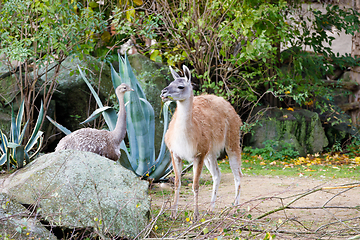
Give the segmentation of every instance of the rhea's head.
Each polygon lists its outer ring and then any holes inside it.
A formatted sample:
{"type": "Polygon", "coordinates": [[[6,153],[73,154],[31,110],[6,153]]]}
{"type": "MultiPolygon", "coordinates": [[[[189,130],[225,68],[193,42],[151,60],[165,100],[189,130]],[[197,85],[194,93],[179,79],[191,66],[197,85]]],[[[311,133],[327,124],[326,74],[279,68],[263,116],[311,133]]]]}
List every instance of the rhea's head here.
{"type": "Polygon", "coordinates": [[[134,91],[128,84],[124,83],[123,83],[117,87],[116,90],[116,94],[118,95],[123,94],[128,91],[134,91]]]}

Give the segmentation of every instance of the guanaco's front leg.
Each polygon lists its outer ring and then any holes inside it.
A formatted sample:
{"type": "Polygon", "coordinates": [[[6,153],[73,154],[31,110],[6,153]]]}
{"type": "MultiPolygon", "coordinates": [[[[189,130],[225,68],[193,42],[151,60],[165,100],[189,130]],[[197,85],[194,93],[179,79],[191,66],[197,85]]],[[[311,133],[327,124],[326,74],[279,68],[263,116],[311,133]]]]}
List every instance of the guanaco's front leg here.
{"type": "Polygon", "coordinates": [[[172,209],[172,218],[175,219],[177,214],[179,197],[181,185],[181,179],[182,163],[182,159],[172,152],[171,151],[172,163],[175,175],[174,189],[175,193],[173,206],[172,209]]]}
{"type": "Polygon", "coordinates": [[[198,158],[194,159],[193,166],[193,184],[194,202],[194,219],[196,222],[199,218],[198,201],[199,183],[200,177],[204,163],[204,158],[202,157],[196,157],[198,158]]]}

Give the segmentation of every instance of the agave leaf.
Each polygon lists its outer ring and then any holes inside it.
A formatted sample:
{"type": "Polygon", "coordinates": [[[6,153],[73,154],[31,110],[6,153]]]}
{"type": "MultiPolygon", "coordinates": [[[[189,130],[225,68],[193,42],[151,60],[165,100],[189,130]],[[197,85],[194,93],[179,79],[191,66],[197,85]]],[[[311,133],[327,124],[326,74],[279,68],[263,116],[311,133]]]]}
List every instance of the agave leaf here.
{"type": "Polygon", "coordinates": [[[133,88],[140,98],[146,99],[146,96],[143,91],[140,84],[137,79],[134,73],[128,60],[128,58],[126,54],[125,54],[124,58],[119,55],[121,54],[118,54],[119,62],[119,74],[122,81],[123,82],[129,84],[133,88]]]}
{"type": "Polygon", "coordinates": [[[7,166],[7,170],[10,171],[10,165],[11,155],[11,151],[7,151],[6,154],[6,160],[7,166]]]}
{"type": "Polygon", "coordinates": [[[26,163],[29,163],[30,162],[30,158],[28,153],[25,151],[24,150],[24,154],[26,163]]]}
{"type": "MultiPolygon", "coordinates": [[[[5,134],[3,134],[3,133],[0,128],[0,149],[4,155],[7,151],[8,140],[5,134]]],[[[2,165],[1,163],[0,165],[2,165]]]]}
{"type": "Polygon", "coordinates": [[[43,132],[38,130],[40,129],[43,120],[44,112],[43,104],[41,101],[41,106],[39,112],[38,118],[33,131],[28,142],[27,143],[25,147],[25,151],[27,152],[30,151],[35,144],[38,138],[39,138],[39,134],[40,132],[40,137],[43,132]]]}
{"type": "Polygon", "coordinates": [[[17,164],[18,169],[19,168],[22,168],[24,165],[24,147],[23,145],[19,145],[15,147],[13,151],[13,155],[15,160],[17,164]]]}
{"type": "Polygon", "coordinates": [[[19,134],[17,133],[19,132],[17,128],[18,128],[16,124],[16,120],[13,107],[12,106],[11,121],[11,129],[10,138],[10,142],[18,143],[19,134]]]}
{"type": "Polygon", "coordinates": [[[132,85],[138,94],[139,97],[145,99],[146,99],[146,95],[145,94],[132,69],[130,63],[126,54],[125,53],[124,62],[126,66],[125,70],[126,69],[128,73],[127,73],[132,85]]]}
{"type": "MultiPolygon", "coordinates": [[[[42,137],[43,132],[42,131],[38,131],[36,135],[32,136],[32,141],[29,141],[26,146],[25,149],[26,152],[28,152],[34,147],[36,143],[40,143],[38,141],[39,138],[43,138],[42,137]]],[[[38,146],[38,148],[40,147],[42,146],[38,146]]],[[[42,144],[42,141],[41,142],[42,144]]]]}
{"type": "Polygon", "coordinates": [[[174,103],[169,101],[170,102],[166,102],[163,106],[164,124],[162,141],[158,157],[156,160],[155,166],[155,170],[150,174],[150,178],[154,179],[154,181],[157,181],[171,171],[171,157],[170,153],[167,148],[164,141],[166,132],[168,128],[170,114],[169,116],[169,108],[171,103],[174,103]]]}
{"type": "Polygon", "coordinates": [[[5,153],[1,155],[0,158],[0,166],[5,164],[7,160],[7,154],[5,153]]]}
{"type": "Polygon", "coordinates": [[[85,82],[89,88],[95,99],[99,107],[102,108],[103,106],[103,105],[99,97],[94,89],[90,83],[87,79],[79,66],[78,67],[80,74],[85,82]]]}
{"type": "Polygon", "coordinates": [[[149,129],[146,123],[147,116],[145,114],[143,110],[141,102],[137,96],[135,91],[131,96],[130,104],[128,106],[127,110],[128,114],[131,118],[131,121],[134,127],[136,139],[138,147],[138,152],[139,156],[138,161],[138,167],[136,171],[139,175],[143,175],[152,164],[151,161],[151,157],[152,153],[150,149],[149,140],[149,129]]]}
{"type": "Polygon", "coordinates": [[[38,146],[36,150],[33,152],[31,156],[28,156],[27,152],[25,153],[25,157],[28,157],[26,158],[25,158],[27,163],[29,163],[31,159],[35,157],[37,155],[41,148],[42,147],[43,139],[42,132],[41,135],[39,131],[38,135],[40,136],[37,139],[37,146],[38,146]]]}
{"type": "Polygon", "coordinates": [[[167,149],[164,139],[165,141],[165,135],[168,128],[170,115],[169,116],[169,112],[170,104],[175,103],[171,101],[167,101],[169,102],[164,103],[163,108],[164,123],[163,128],[163,132],[162,141],[158,157],[156,160],[156,163],[159,164],[159,162],[163,161],[167,149]]]}
{"type": "Polygon", "coordinates": [[[29,120],[25,123],[25,124],[23,128],[19,137],[19,143],[22,143],[26,130],[27,126],[28,126],[29,120]]]}
{"type": "MultiPolygon", "coordinates": [[[[137,161],[139,158],[139,152],[137,151],[138,147],[138,143],[136,139],[136,134],[133,123],[132,122],[131,117],[128,113],[127,116],[127,134],[129,142],[130,149],[134,149],[128,154],[131,162],[136,167],[134,168],[136,171],[137,167],[137,161]]],[[[125,146],[124,151],[127,151],[127,149],[125,146]]]]}
{"type": "Polygon", "coordinates": [[[117,119],[117,115],[115,111],[112,107],[106,106],[105,107],[99,108],[94,111],[86,120],[80,123],[80,124],[84,124],[92,121],[99,117],[103,112],[107,112],[107,113],[111,119],[111,121],[116,123],[117,119]]]}
{"type": "Polygon", "coordinates": [[[54,120],[48,116],[46,116],[48,120],[60,130],[67,135],[71,134],[71,131],[65,127],[58,123],[54,120]]]}
{"type": "MultiPolygon", "coordinates": [[[[19,137],[18,142],[19,143],[23,142],[22,141],[21,134],[20,135],[21,130],[21,126],[24,113],[24,100],[23,100],[18,111],[18,113],[16,119],[16,126],[17,136],[19,137]]],[[[25,130],[26,128],[24,127],[25,130]]],[[[25,132],[24,130],[22,131],[25,132]]]]}
{"type": "MultiPolygon", "coordinates": [[[[94,89],[91,85],[90,83],[87,79],[79,66],[78,67],[80,74],[85,82],[89,88],[96,101],[99,108],[103,108],[104,107],[101,101],[101,100],[94,89]]],[[[108,113],[107,111],[103,111],[102,113],[106,123],[109,128],[110,131],[114,130],[116,125],[116,121],[117,120],[113,121],[113,116],[108,113]]]]}
{"type": "Polygon", "coordinates": [[[16,143],[10,142],[9,142],[7,146],[8,148],[12,148],[13,149],[18,147],[22,145],[16,143]]]}
{"type": "Polygon", "coordinates": [[[126,168],[134,172],[135,173],[136,173],[132,165],[132,164],[131,160],[130,162],[128,156],[128,152],[122,149],[120,149],[121,153],[120,159],[118,160],[121,165],[126,168]]]}
{"type": "Polygon", "coordinates": [[[171,164],[171,156],[169,151],[167,149],[164,154],[162,156],[161,161],[159,161],[154,165],[153,169],[154,169],[150,175],[149,178],[154,179],[152,180],[157,181],[169,172],[171,171],[171,168],[169,168],[171,164]]]}
{"type": "Polygon", "coordinates": [[[133,172],[136,173],[137,165],[136,159],[133,159],[131,155],[129,153],[126,146],[124,141],[122,141],[120,145],[121,152],[121,156],[119,160],[122,165],[123,163],[127,166],[128,166],[130,162],[130,164],[131,168],[130,167],[125,167],[131,170],[132,169],[133,172]]]}
{"type": "Polygon", "coordinates": [[[148,127],[149,133],[148,132],[149,139],[149,143],[148,147],[151,155],[150,156],[150,164],[152,165],[155,161],[155,147],[154,143],[155,139],[155,123],[154,110],[150,103],[145,99],[141,98],[140,99],[141,103],[143,108],[146,122],[146,126],[148,127]]]}
{"type": "Polygon", "coordinates": [[[117,86],[121,85],[122,81],[121,83],[121,78],[119,76],[116,72],[112,65],[110,63],[111,71],[112,80],[113,84],[115,90],[117,87],[117,86]]]}

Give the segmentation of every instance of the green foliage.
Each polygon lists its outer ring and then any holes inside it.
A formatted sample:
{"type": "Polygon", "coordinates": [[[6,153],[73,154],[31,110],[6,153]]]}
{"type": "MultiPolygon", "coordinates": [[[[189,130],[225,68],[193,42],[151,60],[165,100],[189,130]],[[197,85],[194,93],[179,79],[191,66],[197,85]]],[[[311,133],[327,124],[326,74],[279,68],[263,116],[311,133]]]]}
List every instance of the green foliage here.
{"type": "Polygon", "coordinates": [[[29,139],[25,145],[24,138],[25,132],[29,121],[26,122],[24,126],[22,126],[22,121],[24,113],[24,101],[22,101],[17,115],[15,119],[14,111],[12,111],[11,122],[11,127],[10,138],[8,139],[4,133],[0,129],[0,166],[6,163],[8,171],[10,171],[11,167],[17,168],[21,168],[24,166],[24,162],[29,163],[36,155],[39,151],[42,146],[43,138],[43,133],[40,129],[42,123],[44,111],[42,103],[37,120],[35,126],[31,135],[29,139]],[[36,146],[35,151],[33,148],[36,146]]]}
{"type": "Polygon", "coordinates": [[[239,109],[243,111],[248,111],[255,106],[263,104],[286,107],[295,105],[300,106],[313,102],[317,107],[326,111],[331,110],[317,99],[320,95],[326,100],[334,99],[335,93],[334,88],[341,87],[341,83],[337,86],[331,86],[324,81],[327,75],[332,74],[336,68],[345,68],[358,65],[359,61],[348,55],[343,56],[335,55],[330,48],[334,38],[326,32],[332,29],[336,31],[344,30],[347,34],[353,34],[359,28],[359,14],[351,8],[342,8],[334,4],[327,6],[325,12],[313,9],[310,4],[308,10],[303,9],[298,1],[288,2],[280,0],[271,2],[254,0],[241,2],[226,0],[205,1],[183,0],[179,1],[165,0],[157,0],[157,6],[149,11],[136,11],[133,22],[127,24],[126,31],[140,33],[147,29],[149,34],[144,33],[137,35],[135,46],[144,54],[148,54],[152,60],[165,62],[169,65],[179,65],[185,62],[190,63],[194,69],[193,73],[199,82],[199,93],[203,92],[214,93],[227,99],[239,109]],[[149,47],[142,45],[143,37],[156,40],[156,44],[149,47]],[[303,47],[313,49],[315,53],[302,52],[303,47]],[[289,46],[287,51],[280,52],[280,47],[289,46]],[[152,22],[139,20],[154,19],[156,15],[156,21],[152,22]],[[135,24],[137,20],[146,24],[135,24]],[[266,102],[260,99],[267,96],[266,102]],[[275,97],[279,100],[272,101],[275,97]]]}
{"type": "Polygon", "coordinates": [[[55,0],[4,0],[0,6],[0,54],[7,63],[8,73],[16,78],[20,93],[21,98],[25,100],[25,118],[29,120],[29,124],[28,129],[25,133],[25,139],[29,138],[34,125],[36,115],[35,102],[37,98],[41,97],[44,103],[45,116],[57,84],[57,79],[58,74],[53,75],[54,77],[48,79],[47,71],[54,70],[57,74],[60,70],[60,64],[71,54],[78,54],[80,58],[94,50],[97,42],[97,34],[103,30],[107,24],[103,19],[103,13],[94,11],[89,7],[84,7],[75,1],[55,0]]]}
{"type": "Polygon", "coordinates": [[[299,152],[295,150],[294,151],[294,147],[291,143],[283,141],[267,140],[262,144],[264,144],[264,148],[258,149],[260,148],[253,149],[250,147],[245,147],[244,149],[244,153],[247,153],[251,155],[251,156],[260,155],[263,159],[268,160],[282,160],[286,157],[291,158],[295,158],[299,156],[299,152]]]}
{"type": "Polygon", "coordinates": [[[0,11],[0,22],[1,46],[0,53],[4,54],[12,60],[23,62],[31,59],[42,60],[36,64],[44,64],[44,61],[54,61],[59,56],[63,54],[67,55],[77,51],[83,53],[89,53],[93,48],[95,43],[92,39],[94,38],[94,34],[106,26],[104,21],[101,20],[101,14],[94,12],[91,8],[81,7],[81,5],[70,4],[68,1],[55,0],[43,1],[38,0],[34,1],[27,1],[9,0],[4,2],[0,11]],[[50,53],[48,48],[52,48],[50,53]]]}
{"type": "Polygon", "coordinates": [[[359,156],[360,154],[360,138],[358,137],[353,137],[351,140],[350,145],[349,143],[346,147],[346,151],[349,152],[349,157],[354,158],[355,156],[359,156]]]}

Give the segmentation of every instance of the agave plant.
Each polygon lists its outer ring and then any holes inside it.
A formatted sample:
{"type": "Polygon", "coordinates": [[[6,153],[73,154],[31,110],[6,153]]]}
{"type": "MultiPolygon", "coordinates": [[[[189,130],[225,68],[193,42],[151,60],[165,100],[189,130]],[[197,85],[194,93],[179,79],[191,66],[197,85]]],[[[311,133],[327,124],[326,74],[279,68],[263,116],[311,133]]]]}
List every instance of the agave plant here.
{"type": "MultiPolygon", "coordinates": [[[[163,105],[164,122],[163,137],[159,154],[155,158],[155,149],[154,142],[155,132],[154,111],[152,106],[147,100],[145,95],[129,63],[127,56],[123,57],[119,56],[119,72],[118,74],[111,65],[111,72],[114,89],[122,83],[127,83],[135,90],[128,95],[125,95],[127,118],[127,134],[129,142],[128,143],[128,148],[123,140],[121,144],[121,156],[119,160],[120,164],[126,168],[131,170],[139,176],[156,181],[160,180],[164,176],[171,170],[171,161],[170,154],[165,145],[164,140],[164,136],[168,126],[169,120],[169,103],[163,105]]],[[[80,74],[92,93],[99,107],[99,108],[92,113],[89,118],[81,123],[87,123],[97,118],[102,114],[109,129],[112,130],[115,128],[117,117],[116,111],[111,107],[107,106],[104,107],[99,97],[79,67],[80,74]]],[[[70,131],[48,118],[48,119],[67,135],[70,131]]]]}
{"type": "Polygon", "coordinates": [[[39,113],[36,124],[30,137],[25,146],[24,142],[24,136],[26,129],[28,125],[28,120],[22,128],[22,121],[24,113],[24,101],[22,101],[18,112],[16,118],[12,108],[10,138],[8,139],[4,133],[0,129],[0,154],[1,152],[0,160],[0,166],[6,163],[8,171],[10,170],[12,164],[17,168],[21,168],[24,166],[24,162],[29,163],[36,155],[39,151],[42,145],[43,139],[43,133],[40,129],[44,113],[43,108],[43,102],[41,105],[39,113]],[[36,148],[32,149],[37,145],[36,148]]]}

